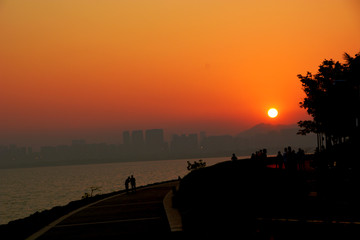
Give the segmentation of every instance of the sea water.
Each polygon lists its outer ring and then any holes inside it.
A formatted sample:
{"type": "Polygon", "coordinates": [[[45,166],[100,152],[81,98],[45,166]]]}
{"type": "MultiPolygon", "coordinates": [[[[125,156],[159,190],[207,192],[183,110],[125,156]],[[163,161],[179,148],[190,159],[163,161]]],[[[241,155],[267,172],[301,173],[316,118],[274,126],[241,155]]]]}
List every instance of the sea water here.
{"type": "MultiPolygon", "coordinates": [[[[131,175],[135,176],[137,186],[141,186],[158,182],[175,179],[185,176],[189,172],[187,169],[187,161],[192,162],[199,159],[182,159],[180,160],[144,161],[140,162],[125,162],[102,164],[76,165],[48,167],[25,168],[9,169],[0,169],[0,224],[5,224],[10,221],[26,217],[38,211],[42,211],[57,206],[61,206],[65,205],[71,201],[78,200],[87,192],[91,193],[91,187],[99,187],[93,194],[102,194],[125,189],[124,183],[126,178],[131,175]]],[[[203,158],[208,166],[230,159],[225,157],[218,158],[203,158]]]]}

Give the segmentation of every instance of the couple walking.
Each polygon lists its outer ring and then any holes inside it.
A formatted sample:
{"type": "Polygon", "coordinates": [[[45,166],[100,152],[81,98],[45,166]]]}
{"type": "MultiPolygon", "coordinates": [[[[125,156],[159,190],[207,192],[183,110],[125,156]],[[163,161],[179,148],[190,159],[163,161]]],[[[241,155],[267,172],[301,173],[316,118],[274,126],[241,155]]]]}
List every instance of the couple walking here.
{"type": "Polygon", "coordinates": [[[136,180],[132,174],[130,178],[130,176],[126,179],[125,183],[126,193],[130,192],[129,191],[129,182],[131,185],[131,189],[134,193],[136,190],[136,180]]]}

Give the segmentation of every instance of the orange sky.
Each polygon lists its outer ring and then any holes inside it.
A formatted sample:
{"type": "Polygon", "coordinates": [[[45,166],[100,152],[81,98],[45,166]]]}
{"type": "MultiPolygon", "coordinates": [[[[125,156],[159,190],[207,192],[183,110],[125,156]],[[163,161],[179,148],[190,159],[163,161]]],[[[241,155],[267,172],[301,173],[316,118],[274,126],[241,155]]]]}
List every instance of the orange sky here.
{"type": "Polygon", "coordinates": [[[271,123],[292,124],[307,117],[305,111],[299,108],[299,102],[304,97],[297,74],[304,74],[308,71],[316,72],[318,66],[324,58],[342,60],[342,53],[347,52],[352,55],[360,51],[360,5],[358,0],[256,0],[103,0],[53,0],[0,0],[0,131],[2,136],[0,144],[9,141],[15,142],[26,135],[30,139],[43,136],[65,136],[81,138],[84,133],[93,131],[94,135],[107,132],[138,129],[163,128],[168,132],[186,133],[204,130],[211,134],[234,134],[261,122],[271,123]],[[269,107],[279,108],[279,118],[269,119],[266,114],[269,107]]]}

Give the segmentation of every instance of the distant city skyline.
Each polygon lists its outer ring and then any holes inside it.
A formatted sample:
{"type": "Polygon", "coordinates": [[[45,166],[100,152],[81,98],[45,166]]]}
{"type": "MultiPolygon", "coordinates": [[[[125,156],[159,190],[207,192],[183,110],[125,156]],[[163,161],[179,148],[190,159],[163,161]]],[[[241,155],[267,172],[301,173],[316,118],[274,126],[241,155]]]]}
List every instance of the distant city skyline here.
{"type": "Polygon", "coordinates": [[[122,132],[122,140],[118,139],[117,143],[109,143],[103,142],[97,143],[89,142],[84,139],[72,139],[71,143],[52,145],[48,144],[40,147],[40,150],[33,149],[32,147],[13,144],[7,145],[0,145],[0,167],[11,167],[76,164],[113,162],[126,161],[159,160],[183,158],[196,158],[230,156],[233,152],[241,156],[249,155],[259,149],[267,148],[269,154],[274,154],[285,147],[290,146],[297,148],[302,147],[307,153],[311,153],[315,150],[316,141],[314,135],[306,136],[297,135],[298,127],[291,125],[279,125],[259,124],[251,128],[235,135],[209,135],[203,131],[198,133],[180,134],[172,134],[171,139],[167,140],[164,137],[165,133],[164,129],[127,130],[122,132]]]}
{"type": "MultiPolygon", "coordinates": [[[[201,132],[211,135],[229,135],[234,136],[253,127],[262,123],[251,125],[246,128],[241,128],[237,131],[207,131],[203,129],[183,128],[183,131],[180,126],[178,129],[154,128],[148,128],[140,129],[142,128],[124,129],[119,128],[117,129],[90,130],[85,131],[79,130],[75,130],[70,133],[59,131],[49,131],[46,133],[26,132],[18,134],[6,134],[6,132],[0,135],[0,145],[10,145],[14,144],[20,146],[32,147],[34,151],[39,151],[41,146],[46,146],[67,145],[71,144],[72,140],[81,139],[85,140],[88,143],[97,143],[120,144],[124,143],[124,133],[128,132],[130,138],[133,131],[143,131],[145,137],[145,130],[158,129],[162,129],[164,133],[164,141],[170,141],[174,134],[182,135],[183,134],[201,134],[201,132]]],[[[297,127],[296,123],[287,125],[288,126],[297,127]]],[[[275,126],[283,124],[271,124],[275,126]]]]}

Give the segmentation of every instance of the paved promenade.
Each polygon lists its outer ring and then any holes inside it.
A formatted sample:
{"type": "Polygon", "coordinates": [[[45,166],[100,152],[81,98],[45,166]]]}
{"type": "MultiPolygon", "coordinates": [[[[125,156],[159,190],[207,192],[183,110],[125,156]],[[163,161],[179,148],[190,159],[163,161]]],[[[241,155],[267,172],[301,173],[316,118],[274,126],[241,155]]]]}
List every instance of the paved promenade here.
{"type": "Polygon", "coordinates": [[[36,235],[28,239],[38,239],[42,240],[49,239],[75,239],[79,240],[84,239],[120,239],[124,237],[131,237],[140,235],[155,236],[170,234],[170,228],[163,205],[163,200],[165,196],[178,182],[170,182],[139,189],[134,193],[124,193],[106,199],[86,207],[80,209],[60,219],[41,231],[36,235]]]}

